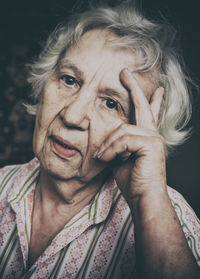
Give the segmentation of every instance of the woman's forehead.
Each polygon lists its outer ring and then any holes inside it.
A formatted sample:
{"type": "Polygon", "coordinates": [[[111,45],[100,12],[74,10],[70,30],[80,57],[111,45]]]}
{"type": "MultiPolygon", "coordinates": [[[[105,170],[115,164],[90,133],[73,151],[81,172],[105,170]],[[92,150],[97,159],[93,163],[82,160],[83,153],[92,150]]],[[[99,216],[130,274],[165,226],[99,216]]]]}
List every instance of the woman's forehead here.
{"type": "Polygon", "coordinates": [[[138,59],[140,59],[133,50],[123,47],[119,43],[119,37],[110,31],[96,29],[98,30],[91,30],[87,32],[81,37],[77,43],[68,50],[62,60],[61,59],[60,67],[65,68],[74,68],[79,75],[83,77],[89,75],[93,76],[94,73],[106,72],[106,76],[107,75],[114,78],[117,74],[117,78],[123,68],[129,68],[138,81],[141,87],[146,91],[152,92],[154,88],[158,87],[158,80],[157,71],[153,70],[145,73],[139,72],[137,70],[138,59]]]}

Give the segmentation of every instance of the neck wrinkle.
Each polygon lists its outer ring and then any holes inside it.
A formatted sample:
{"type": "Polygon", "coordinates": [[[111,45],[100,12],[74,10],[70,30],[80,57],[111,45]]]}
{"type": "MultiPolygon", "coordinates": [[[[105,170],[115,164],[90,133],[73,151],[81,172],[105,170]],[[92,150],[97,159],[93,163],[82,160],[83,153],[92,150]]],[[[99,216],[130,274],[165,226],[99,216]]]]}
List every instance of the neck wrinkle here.
{"type": "Polygon", "coordinates": [[[91,202],[104,183],[107,176],[107,173],[103,171],[103,172],[99,174],[89,182],[84,184],[79,181],[72,179],[68,181],[64,181],[58,182],[53,178],[43,171],[41,170],[40,176],[36,187],[36,191],[35,195],[39,202],[44,205],[48,204],[54,208],[62,207],[66,208],[80,207],[80,210],[91,202]]]}

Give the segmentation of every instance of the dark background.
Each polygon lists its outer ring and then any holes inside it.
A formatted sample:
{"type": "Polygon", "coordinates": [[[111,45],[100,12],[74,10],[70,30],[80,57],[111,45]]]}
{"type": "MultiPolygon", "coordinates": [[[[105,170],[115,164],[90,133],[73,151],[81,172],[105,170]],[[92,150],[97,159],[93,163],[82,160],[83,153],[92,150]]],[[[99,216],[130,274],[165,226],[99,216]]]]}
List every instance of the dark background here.
{"type": "MultiPolygon", "coordinates": [[[[11,164],[26,162],[33,157],[32,150],[32,144],[33,118],[25,113],[22,103],[28,101],[28,93],[30,89],[26,81],[27,72],[24,66],[26,63],[31,62],[40,51],[42,43],[55,25],[67,16],[74,1],[45,1],[22,1],[8,0],[6,1],[1,1],[0,8],[0,166],[11,164]]],[[[199,18],[200,5],[198,0],[161,0],[144,0],[140,2],[147,15],[154,18],[160,18],[162,14],[176,29],[187,71],[197,85],[199,85],[200,75],[200,16],[199,18]]],[[[168,176],[168,184],[182,193],[187,200],[195,210],[200,218],[200,103],[199,92],[194,86],[192,89],[194,109],[191,122],[193,129],[193,133],[190,139],[186,141],[184,145],[180,146],[176,150],[168,160],[167,164],[168,176]]],[[[82,1],[83,5],[87,6],[86,1],[82,1]]],[[[80,0],[76,6],[80,6],[80,0]]]]}

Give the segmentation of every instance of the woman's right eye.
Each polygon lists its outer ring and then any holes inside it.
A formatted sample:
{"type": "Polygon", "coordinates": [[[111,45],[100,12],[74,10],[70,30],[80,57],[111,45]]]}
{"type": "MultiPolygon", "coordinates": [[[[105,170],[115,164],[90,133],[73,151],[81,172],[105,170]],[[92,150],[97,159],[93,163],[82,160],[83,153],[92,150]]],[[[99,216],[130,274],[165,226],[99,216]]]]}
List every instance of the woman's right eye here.
{"type": "Polygon", "coordinates": [[[69,86],[79,85],[77,80],[72,76],[68,75],[64,75],[61,77],[61,81],[62,80],[69,86]]]}

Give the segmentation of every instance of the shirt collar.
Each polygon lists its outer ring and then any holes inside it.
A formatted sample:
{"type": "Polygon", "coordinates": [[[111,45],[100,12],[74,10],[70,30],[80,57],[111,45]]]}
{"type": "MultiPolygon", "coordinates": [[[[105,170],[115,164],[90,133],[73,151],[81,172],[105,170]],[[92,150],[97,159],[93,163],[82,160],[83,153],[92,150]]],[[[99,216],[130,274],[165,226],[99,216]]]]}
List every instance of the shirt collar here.
{"type": "MultiPolygon", "coordinates": [[[[111,208],[115,201],[118,197],[120,192],[115,182],[110,176],[95,196],[91,203],[82,209],[77,215],[72,218],[54,239],[52,243],[38,259],[35,264],[39,264],[52,255],[52,245],[56,244],[56,248],[53,253],[55,253],[59,251],[86,230],[89,226],[101,223],[101,222],[105,221],[109,214],[111,208]]],[[[12,190],[9,195],[9,202],[16,215],[16,219],[18,230],[19,238],[22,250],[23,257],[25,268],[28,259],[28,255],[31,233],[32,212],[34,200],[34,193],[37,182],[39,176],[40,166],[39,160],[35,158],[28,163],[29,164],[22,165],[17,175],[13,181],[12,190]]]]}
{"type": "MultiPolygon", "coordinates": [[[[16,178],[14,179],[10,194],[9,192],[8,200],[12,207],[15,212],[16,212],[21,200],[29,198],[30,201],[30,195],[33,195],[39,175],[40,163],[38,159],[34,157],[29,163],[22,165],[20,170],[16,178]]],[[[105,220],[109,213],[111,207],[114,200],[118,195],[120,191],[118,188],[116,183],[110,174],[110,176],[101,188],[97,193],[92,201],[88,206],[88,218],[91,224],[97,224],[105,220]]],[[[31,199],[33,202],[33,197],[31,199]]]]}
{"type": "Polygon", "coordinates": [[[104,184],[93,200],[93,202],[89,205],[88,216],[89,219],[92,224],[97,224],[103,222],[107,217],[110,211],[110,209],[115,200],[119,193],[119,190],[114,179],[113,179],[111,175],[104,184]]]}
{"type": "Polygon", "coordinates": [[[39,174],[40,163],[36,157],[29,162],[25,164],[21,165],[20,169],[17,175],[13,180],[11,190],[8,196],[8,202],[14,207],[16,206],[15,205],[19,204],[21,200],[27,197],[27,195],[35,189],[36,184],[39,174]]]}

